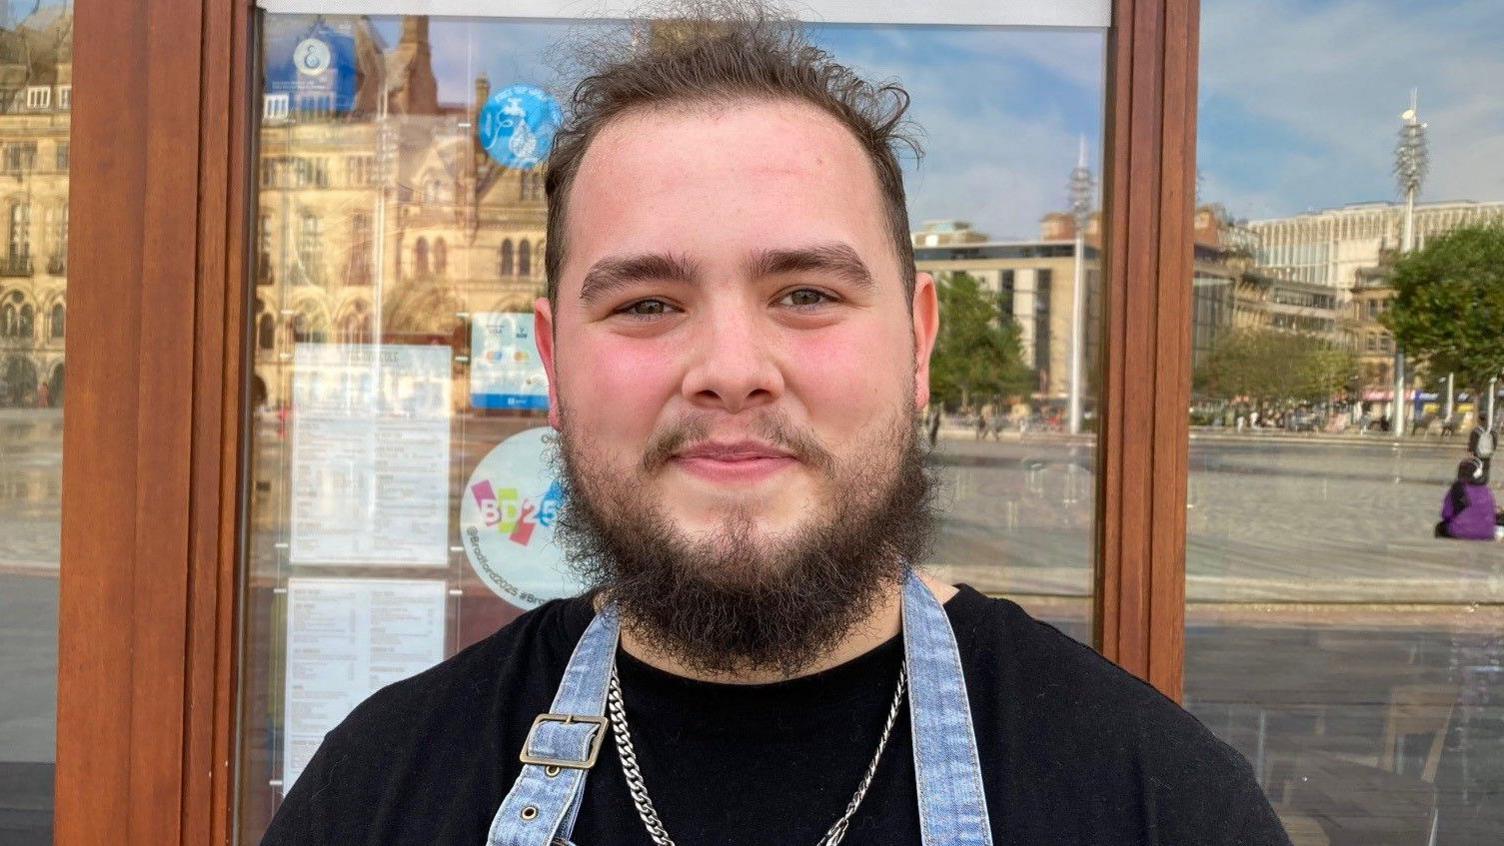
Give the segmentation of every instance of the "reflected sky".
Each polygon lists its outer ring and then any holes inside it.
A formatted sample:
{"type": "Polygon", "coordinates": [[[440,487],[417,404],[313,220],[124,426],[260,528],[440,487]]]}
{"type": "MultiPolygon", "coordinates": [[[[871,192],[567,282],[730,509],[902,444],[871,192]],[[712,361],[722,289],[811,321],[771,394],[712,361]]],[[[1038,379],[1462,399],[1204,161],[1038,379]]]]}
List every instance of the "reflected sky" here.
{"type": "MultiPolygon", "coordinates": [[[[996,239],[1037,239],[1041,215],[1066,207],[1066,180],[1076,161],[1079,137],[1086,136],[1094,169],[1099,170],[1103,107],[1104,36],[1100,31],[1080,30],[826,25],[813,28],[813,39],[868,78],[899,80],[912,96],[911,118],[919,125],[925,156],[920,162],[907,155],[904,162],[912,223],[935,218],[963,218],[996,239]]],[[[561,93],[557,46],[576,30],[601,26],[564,23],[434,19],[429,30],[441,102],[467,102],[473,97],[475,76],[486,73],[494,90],[517,82],[536,85],[561,93]]],[[[375,23],[388,46],[400,37],[401,21],[389,18],[375,23]]]]}
{"type": "Polygon", "coordinates": [[[1202,6],[1199,157],[1202,202],[1223,202],[1234,216],[1256,218],[1285,215],[1357,202],[1397,200],[1392,170],[1399,114],[1408,107],[1411,87],[1419,88],[1421,118],[1430,124],[1431,169],[1421,200],[1504,200],[1504,99],[1497,95],[1498,80],[1504,79],[1504,7],[1494,0],[1207,0],[1202,6]]]}

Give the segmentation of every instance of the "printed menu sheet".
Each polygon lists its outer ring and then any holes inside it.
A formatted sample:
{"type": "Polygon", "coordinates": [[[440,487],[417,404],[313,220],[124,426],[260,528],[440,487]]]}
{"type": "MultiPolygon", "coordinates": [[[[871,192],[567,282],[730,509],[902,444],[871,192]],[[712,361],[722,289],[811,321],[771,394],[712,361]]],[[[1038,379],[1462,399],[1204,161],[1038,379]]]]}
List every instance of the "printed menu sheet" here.
{"type": "Polygon", "coordinates": [[[360,702],[384,686],[423,671],[444,659],[446,584],[440,580],[347,579],[293,578],[287,582],[286,667],[284,710],[283,793],[289,791],[324,738],[360,702]]]}
{"type": "Polygon", "coordinates": [[[292,563],[415,566],[448,565],[450,426],[452,392],[451,351],[447,346],[300,344],[296,345],[293,396],[290,559],[292,563]]]}

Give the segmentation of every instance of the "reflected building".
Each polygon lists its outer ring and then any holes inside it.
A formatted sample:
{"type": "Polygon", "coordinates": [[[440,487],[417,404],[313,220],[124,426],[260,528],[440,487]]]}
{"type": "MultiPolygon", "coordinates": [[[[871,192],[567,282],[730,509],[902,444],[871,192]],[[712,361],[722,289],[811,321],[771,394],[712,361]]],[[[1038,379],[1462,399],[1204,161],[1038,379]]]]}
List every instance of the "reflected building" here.
{"type": "MultiPolygon", "coordinates": [[[[1281,279],[1294,280],[1335,297],[1341,311],[1339,336],[1358,358],[1363,401],[1390,403],[1393,398],[1393,363],[1395,348],[1393,336],[1379,321],[1394,294],[1387,281],[1402,238],[1404,207],[1403,203],[1362,203],[1289,217],[1250,222],[1247,227],[1258,237],[1257,262],[1266,272],[1281,279]]],[[[1448,201],[1416,204],[1414,215],[1416,247],[1424,247],[1426,240],[1464,226],[1504,224],[1504,202],[1448,201]]]]}
{"type": "Polygon", "coordinates": [[[13,26],[0,29],[0,203],[5,239],[0,258],[0,407],[45,407],[61,405],[64,389],[64,345],[67,305],[66,297],[72,49],[72,12],[68,5],[37,10],[13,26]]]}
{"type": "MultiPolygon", "coordinates": [[[[1250,221],[1246,227],[1257,237],[1256,263],[1274,275],[1336,290],[1344,301],[1358,283],[1358,270],[1378,265],[1383,250],[1396,248],[1400,244],[1404,214],[1404,203],[1360,203],[1283,218],[1250,221]]],[[[1423,248],[1426,238],[1469,225],[1504,223],[1504,202],[1448,201],[1416,204],[1414,215],[1416,245],[1423,248]]]]}
{"type": "Polygon", "coordinates": [[[447,344],[456,349],[456,403],[464,404],[469,315],[478,312],[531,312],[533,299],[543,292],[546,213],[542,168],[519,170],[498,165],[481,147],[475,129],[479,112],[491,93],[488,79],[476,78],[470,104],[439,103],[426,16],[404,17],[399,41],[389,48],[366,18],[317,23],[267,35],[266,80],[258,148],[260,191],[256,231],[254,344],[256,368],[253,402],[273,408],[288,404],[294,345],[300,342],[447,344]],[[309,83],[293,58],[309,38],[327,44],[332,68],[309,83]]]}
{"type": "MultiPolygon", "coordinates": [[[[1036,371],[1039,382],[1033,400],[1049,404],[1063,404],[1069,398],[1071,325],[1075,264],[1074,220],[1067,215],[1052,214],[1043,218],[1040,239],[1025,241],[994,241],[962,220],[925,221],[912,235],[917,270],[933,274],[941,282],[953,274],[964,273],[977,279],[982,289],[998,299],[1000,308],[1018,322],[1025,365],[1036,371]]],[[[1100,294],[1099,221],[1093,216],[1085,238],[1086,343],[1083,351],[1088,387],[1094,379],[1101,333],[1100,294]]]]}

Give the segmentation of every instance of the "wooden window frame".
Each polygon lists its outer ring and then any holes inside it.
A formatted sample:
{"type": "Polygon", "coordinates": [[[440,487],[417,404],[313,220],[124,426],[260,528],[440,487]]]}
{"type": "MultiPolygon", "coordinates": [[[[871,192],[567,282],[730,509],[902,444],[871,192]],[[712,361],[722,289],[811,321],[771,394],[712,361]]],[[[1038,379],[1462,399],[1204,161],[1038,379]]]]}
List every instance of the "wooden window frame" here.
{"type": "MultiPolygon", "coordinates": [[[[55,843],[230,844],[234,834],[238,608],[252,332],[246,312],[255,290],[249,271],[255,189],[252,0],[78,0],[75,6],[71,197],[69,395],[65,416],[55,843]]],[[[1185,510],[1190,376],[1190,278],[1199,0],[1114,0],[1107,55],[1104,316],[1096,504],[1094,641],[1106,655],[1174,697],[1180,694],[1184,645],[1185,510]]]]}

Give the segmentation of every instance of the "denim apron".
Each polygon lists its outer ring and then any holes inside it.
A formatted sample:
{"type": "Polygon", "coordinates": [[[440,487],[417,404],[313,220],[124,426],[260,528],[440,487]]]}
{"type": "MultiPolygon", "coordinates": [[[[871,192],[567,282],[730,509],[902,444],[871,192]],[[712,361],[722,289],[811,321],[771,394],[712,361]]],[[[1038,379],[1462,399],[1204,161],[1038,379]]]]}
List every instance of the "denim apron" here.
{"type": "MultiPolygon", "coordinates": [[[[992,846],[991,831],[962,667],[954,635],[942,605],[911,569],[904,581],[902,621],[918,801],[923,846],[992,846]]],[[[608,730],[604,708],[619,635],[618,615],[612,606],[596,616],[579,641],[568,664],[549,713],[537,717],[522,750],[523,769],[494,817],[485,846],[567,846],[582,801],[586,775],[594,764],[608,730]]]]}

